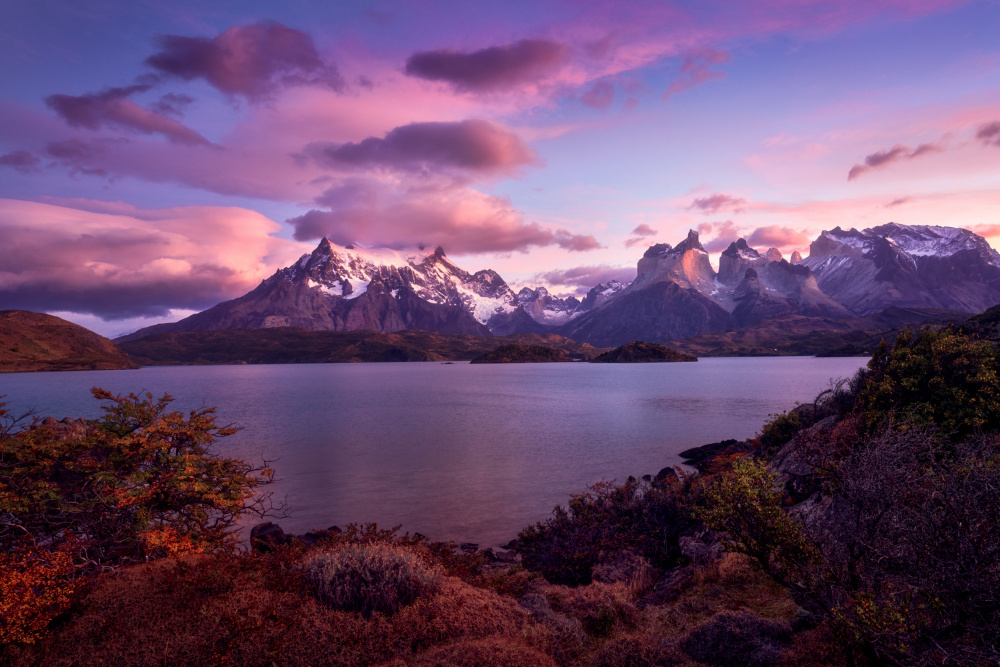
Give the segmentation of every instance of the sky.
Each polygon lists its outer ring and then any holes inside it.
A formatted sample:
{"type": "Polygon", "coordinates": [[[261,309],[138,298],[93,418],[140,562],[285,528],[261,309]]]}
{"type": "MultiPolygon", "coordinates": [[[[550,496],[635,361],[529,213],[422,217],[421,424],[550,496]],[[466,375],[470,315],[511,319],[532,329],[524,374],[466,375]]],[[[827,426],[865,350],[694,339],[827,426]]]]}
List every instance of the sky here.
{"type": "Polygon", "coordinates": [[[963,227],[1000,242],[1000,0],[694,0],[446,2],[430,0],[354,2],[37,0],[0,3],[0,306],[54,313],[109,336],[181,317],[245,293],[327,237],[337,244],[400,248],[442,246],[452,261],[470,271],[494,268],[514,287],[545,285],[555,294],[582,294],[599,282],[633,279],[638,258],[651,243],[679,243],[694,228],[713,257],[740,236],[756,248],[804,253],[821,230],[897,223],[963,227]]]}

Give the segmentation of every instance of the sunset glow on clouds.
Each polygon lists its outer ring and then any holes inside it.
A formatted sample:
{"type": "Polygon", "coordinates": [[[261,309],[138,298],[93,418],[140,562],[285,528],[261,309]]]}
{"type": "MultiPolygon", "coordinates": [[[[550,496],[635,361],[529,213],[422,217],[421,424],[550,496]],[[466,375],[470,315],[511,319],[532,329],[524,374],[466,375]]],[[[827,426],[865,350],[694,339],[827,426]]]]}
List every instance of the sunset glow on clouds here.
{"type": "Polygon", "coordinates": [[[327,236],[336,242],[387,246],[442,245],[455,262],[468,269],[494,268],[514,286],[544,284],[557,293],[575,293],[612,278],[629,279],[646,245],[678,242],[693,228],[713,254],[741,235],[756,247],[805,252],[820,230],[898,223],[964,226],[1000,241],[1000,5],[986,0],[816,0],[496,3],[212,3],[132,3],[104,0],[83,4],[40,0],[4,10],[0,121],[0,307],[74,313],[105,334],[201,308],[245,292],[327,236]]]}

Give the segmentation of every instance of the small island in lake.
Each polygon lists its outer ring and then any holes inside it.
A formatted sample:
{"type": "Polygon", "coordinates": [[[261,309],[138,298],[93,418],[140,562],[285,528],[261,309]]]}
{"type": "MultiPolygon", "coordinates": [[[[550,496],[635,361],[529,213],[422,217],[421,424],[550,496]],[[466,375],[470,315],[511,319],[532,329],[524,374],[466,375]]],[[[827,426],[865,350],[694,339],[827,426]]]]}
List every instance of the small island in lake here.
{"type": "Polygon", "coordinates": [[[591,363],[640,363],[663,362],[693,362],[699,359],[693,355],[685,354],[655,343],[646,343],[642,341],[633,341],[602,354],[591,360],[591,363]]]}
{"type": "Polygon", "coordinates": [[[532,363],[565,362],[574,361],[564,351],[550,347],[538,345],[509,344],[501,346],[491,352],[483,354],[471,360],[471,364],[506,363],[532,363]]]}

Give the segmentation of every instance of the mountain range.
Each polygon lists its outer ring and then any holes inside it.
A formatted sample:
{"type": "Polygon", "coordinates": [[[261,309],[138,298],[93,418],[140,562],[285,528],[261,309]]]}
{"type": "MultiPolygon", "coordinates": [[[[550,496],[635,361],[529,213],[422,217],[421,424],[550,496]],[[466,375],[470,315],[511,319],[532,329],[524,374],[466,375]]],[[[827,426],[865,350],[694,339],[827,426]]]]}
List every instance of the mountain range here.
{"type": "Polygon", "coordinates": [[[314,251],[272,275],[247,294],[174,323],[154,325],[117,340],[134,340],[156,333],[297,326],[314,331],[372,330],[382,332],[418,330],[481,336],[502,336],[521,333],[553,333],[599,347],[613,347],[636,339],[652,342],[676,341],[700,334],[739,330],[781,317],[814,318],[828,328],[831,321],[855,322],[890,309],[906,309],[909,319],[921,309],[976,314],[1000,302],[1000,256],[982,237],[962,228],[888,224],[860,231],[837,228],[822,232],[811,245],[808,257],[793,256],[789,262],[773,247],[761,253],[739,238],[722,253],[717,272],[694,230],[676,246],[663,243],[650,246],[638,261],[635,279],[628,283],[611,282],[594,286],[583,299],[552,296],[544,287],[524,288],[515,293],[495,270],[467,272],[452,262],[441,248],[408,252],[336,245],[323,238],[314,251]]]}

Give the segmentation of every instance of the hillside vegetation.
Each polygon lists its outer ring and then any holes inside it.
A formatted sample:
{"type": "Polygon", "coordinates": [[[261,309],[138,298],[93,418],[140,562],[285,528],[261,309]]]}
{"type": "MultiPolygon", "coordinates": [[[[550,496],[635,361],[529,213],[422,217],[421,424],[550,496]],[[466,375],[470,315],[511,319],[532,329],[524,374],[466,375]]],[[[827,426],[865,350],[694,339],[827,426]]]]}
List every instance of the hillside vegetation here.
{"type": "Polygon", "coordinates": [[[469,363],[476,364],[536,363],[563,362],[569,362],[574,360],[561,350],[546,346],[534,345],[508,344],[510,345],[503,345],[488,353],[476,357],[469,363]]]}
{"type": "Polygon", "coordinates": [[[138,367],[125,353],[109,340],[82,327],[51,315],[18,310],[0,311],[0,372],[131,369],[138,367]]]}
{"type": "Polygon", "coordinates": [[[471,336],[411,330],[388,333],[368,331],[332,332],[290,327],[238,329],[156,334],[137,340],[124,341],[120,344],[135,360],[144,365],[215,364],[381,362],[422,361],[452,361],[469,360],[492,351],[502,345],[539,345],[560,350],[573,357],[588,359],[598,355],[602,350],[553,334],[520,334],[498,337],[471,336]]]}
{"type": "Polygon", "coordinates": [[[692,362],[697,361],[697,357],[687,354],[681,353],[662,345],[640,341],[633,341],[602,354],[593,359],[592,363],[652,363],[659,362],[692,362]]]}
{"type": "Polygon", "coordinates": [[[517,536],[506,553],[478,552],[361,524],[287,537],[272,524],[259,526],[250,553],[237,549],[231,532],[239,515],[266,508],[265,486],[274,471],[215,456],[210,445],[230,430],[216,428],[210,410],[183,415],[165,412],[170,400],[96,393],[106,404],[106,416],[67,436],[42,425],[25,430],[0,408],[0,660],[10,665],[477,665],[718,666],[985,665],[1000,662],[1000,494],[1000,352],[994,343],[953,330],[924,330],[881,345],[864,369],[809,402],[773,417],[751,441],[724,441],[686,454],[699,459],[699,474],[665,469],[654,477],[596,484],[517,536]]]}

